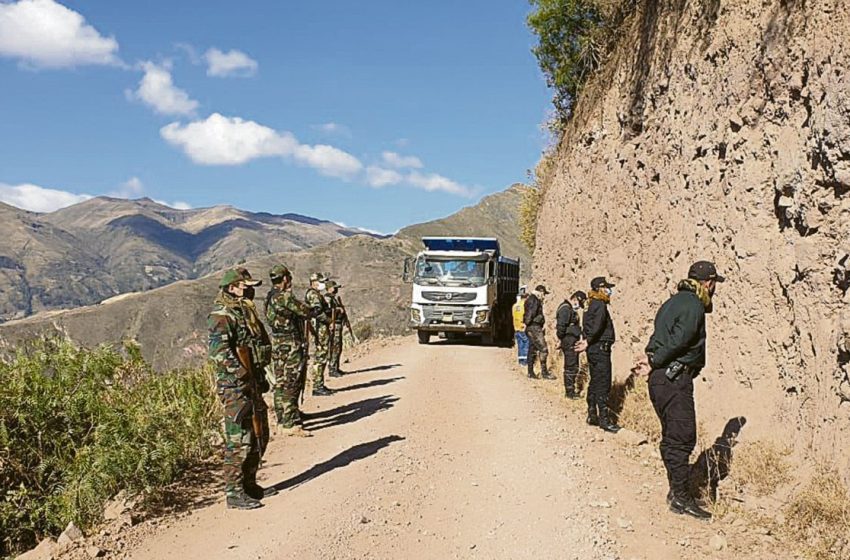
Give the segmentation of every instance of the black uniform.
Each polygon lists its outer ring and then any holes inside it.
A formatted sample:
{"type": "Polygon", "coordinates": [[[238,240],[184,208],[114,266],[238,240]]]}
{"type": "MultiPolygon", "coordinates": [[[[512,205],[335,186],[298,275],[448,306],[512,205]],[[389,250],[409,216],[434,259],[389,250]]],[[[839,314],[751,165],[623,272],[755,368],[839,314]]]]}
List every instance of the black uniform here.
{"type": "Polygon", "coordinates": [[[579,316],[569,301],[565,301],[559,307],[556,314],[556,332],[564,357],[564,381],[565,389],[568,395],[574,394],[576,380],[579,370],[579,355],[573,348],[581,336],[581,325],[579,316]]]}
{"type": "Polygon", "coordinates": [[[526,298],[524,309],[525,310],[523,321],[526,326],[526,333],[530,341],[527,361],[528,373],[529,377],[534,377],[534,364],[538,353],[540,357],[542,376],[549,377],[548,369],[547,365],[548,361],[548,346],[544,334],[545,317],[543,311],[543,305],[540,299],[533,293],[526,298]]]}
{"type": "Polygon", "coordinates": [[[589,306],[584,315],[583,334],[588,343],[587,354],[590,378],[587,392],[588,414],[588,422],[608,423],[608,400],[612,379],[612,372],[611,351],[616,339],[614,326],[607,306],[607,302],[599,298],[595,293],[591,293],[589,306]]]}
{"type": "Polygon", "coordinates": [[[695,292],[692,284],[683,281],[679,286],[679,292],[662,305],[655,318],[654,331],[646,348],[652,370],[649,379],[650,398],[662,425],[662,435],[660,451],[667,473],[672,495],[683,498],[688,497],[689,458],[697,442],[693,386],[693,379],[698,376],[705,363],[705,347],[706,337],[705,318],[706,308],[695,292]]]}

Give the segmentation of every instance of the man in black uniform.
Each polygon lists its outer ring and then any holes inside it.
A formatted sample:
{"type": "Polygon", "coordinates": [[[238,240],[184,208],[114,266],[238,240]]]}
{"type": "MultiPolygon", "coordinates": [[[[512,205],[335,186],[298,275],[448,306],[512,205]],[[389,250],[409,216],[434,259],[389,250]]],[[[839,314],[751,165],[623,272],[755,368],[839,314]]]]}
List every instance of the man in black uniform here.
{"type": "Polygon", "coordinates": [[[544,285],[538,285],[532,293],[526,298],[523,322],[526,327],[526,333],[529,339],[529,347],[527,369],[529,378],[535,378],[534,365],[536,356],[539,354],[541,365],[541,378],[546,379],[554,379],[548,369],[548,347],[544,333],[545,317],[543,311],[543,301],[548,292],[544,285]]]}
{"type": "Polygon", "coordinates": [[[567,398],[574,400],[580,398],[575,388],[576,380],[579,370],[579,356],[574,347],[581,337],[581,324],[579,312],[587,298],[586,293],[577,290],[569,299],[562,302],[556,313],[556,332],[564,358],[564,376],[565,394],[567,398]]]}
{"type": "Polygon", "coordinates": [[[709,520],[711,514],[699,507],[689,492],[689,458],[697,442],[693,387],[693,379],[697,377],[705,365],[706,352],[705,348],[706,338],[705,315],[711,312],[713,295],[717,284],[726,279],[718,274],[714,263],[699,260],[690,267],[687,278],[678,284],[678,292],[662,305],[655,318],[654,331],[646,348],[646,355],[633,370],[639,375],[649,374],[649,395],[662,426],[662,437],[660,451],[667,472],[670,489],[667,499],[672,512],[709,520]]]}
{"type": "Polygon", "coordinates": [[[608,308],[614,285],[608,282],[605,277],[596,277],[591,282],[591,291],[588,295],[590,302],[584,316],[584,324],[583,328],[584,340],[579,341],[575,348],[578,353],[586,350],[590,377],[587,395],[588,411],[587,424],[596,425],[608,432],[615,433],[620,430],[619,426],[611,422],[609,415],[608,401],[612,380],[611,350],[616,338],[614,327],[608,308]]]}

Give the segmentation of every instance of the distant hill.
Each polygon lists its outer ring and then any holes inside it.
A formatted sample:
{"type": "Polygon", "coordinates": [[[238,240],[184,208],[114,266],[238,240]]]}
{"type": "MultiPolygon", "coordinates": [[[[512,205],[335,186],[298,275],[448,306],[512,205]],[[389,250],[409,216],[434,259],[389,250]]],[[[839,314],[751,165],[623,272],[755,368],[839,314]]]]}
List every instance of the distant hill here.
{"type": "MultiPolygon", "coordinates": [[[[420,250],[419,237],[427,235],[467,235],[499,237],[506,255],[522,259],[526,270],[530,256],[520,241],[517,215],[523,187],[516,185],[505,191],[488,196],[478,203],[446,218],[406,228],[394,236],[386,238],[359,235],[347,237],[313,248],[251,258],[245,264],[254,275],[266,281],[258,291],[258,305],[265,295],[268,282],[267,272],[274,263],[283,262],[293,270],[298,297],[303,295],[309,273],[317,270],[329,272],[344,284],[341,294],[352,315],[355,330],[363,334],[389,334],[405,332],[411,286],[403,284],[401,277],[403,259],[420,250]]],[[[203,360],[206,352],[206,317],[217,289],[218,272],[197,279],[181,281],[147,292],[118,296],[100,304],[66,311],[42,313],[29,318],[0,325],[0,341],[9,344],[47,333],[60,332],[85,345],[116,343],[125,338],[132,338],[141,343],[143,354],[159,368],[173,367],[203,360]]]]}
{"type": "Polygon", "coordinates": [[[130,200],[99,197],[47,214],[38,214],[0,204],[0,280],[5,280],[0,291],[0,322],[29,315],[36,312],[89,305],[121,293],[143,291],[166,285],[178,280],[196,278],[236,262],[258,255],[302,250],[365,232],[340,226],[334,223],[294,214],[278,215],[248,212],[227,206],[189,210],[176,210],[148,199],[130,200]]]}

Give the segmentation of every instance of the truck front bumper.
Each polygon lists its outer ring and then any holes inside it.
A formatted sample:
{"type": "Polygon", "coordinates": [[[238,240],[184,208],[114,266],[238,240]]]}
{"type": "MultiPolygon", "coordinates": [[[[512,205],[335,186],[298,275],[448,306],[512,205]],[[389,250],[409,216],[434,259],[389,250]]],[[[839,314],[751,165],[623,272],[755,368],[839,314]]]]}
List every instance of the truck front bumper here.
{"type": "Polygon", "coordinates": [[[410,309],[410,326],[414,329],[431,332],[486,332],[490,330],[490,309],[485,306],[458,306],[436,305],[420,305],[414,304],[410,309]]]}

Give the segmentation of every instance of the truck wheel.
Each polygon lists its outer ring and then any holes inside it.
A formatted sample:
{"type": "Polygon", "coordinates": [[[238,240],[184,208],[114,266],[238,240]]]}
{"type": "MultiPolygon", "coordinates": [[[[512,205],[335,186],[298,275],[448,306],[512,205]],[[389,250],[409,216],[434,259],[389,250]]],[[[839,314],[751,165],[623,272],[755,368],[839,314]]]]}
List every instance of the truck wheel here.
{"type": "Polygon", "coordinates": [[[428,344],[430,340],[431,335],[428,331],[417,331],[418,340],[419,344],[428,344]]]}
{"type": "Polygon", "coordinates": [[[482,345],[489,346],[493,345],[494,339],[493,335],[489,334],[485,334],[481,336],[481,341],[482,345]]]}

